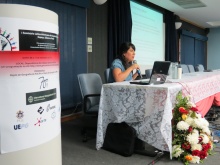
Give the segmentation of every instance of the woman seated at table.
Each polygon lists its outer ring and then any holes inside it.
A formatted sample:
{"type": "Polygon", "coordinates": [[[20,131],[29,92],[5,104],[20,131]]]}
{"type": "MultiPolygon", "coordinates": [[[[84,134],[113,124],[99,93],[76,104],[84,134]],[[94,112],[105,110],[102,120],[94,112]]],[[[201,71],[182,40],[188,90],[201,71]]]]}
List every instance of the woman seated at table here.
{"type": "Polygon", "coordinates": [[[132,64],[133,59],[134,61],[135,53],[135,47],[132,43],[128,42],[126,42],[121,44],[118,55],[114,61],[112,62],[109,74],[109,83],[116,82],[129,81],[133,79],[134,81],[138,75],[138,73],[133,74],[133,70],[138,69],[139,69],[139,65],[137,64],[132,64]]]}

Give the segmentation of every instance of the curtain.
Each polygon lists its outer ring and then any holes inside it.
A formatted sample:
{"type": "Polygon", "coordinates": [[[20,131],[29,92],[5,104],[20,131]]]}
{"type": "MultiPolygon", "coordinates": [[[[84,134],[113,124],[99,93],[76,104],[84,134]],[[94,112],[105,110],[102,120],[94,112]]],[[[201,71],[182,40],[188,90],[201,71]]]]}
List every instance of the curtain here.
{"type": "Polygon", "coordinates": [[[177,39],[177,32],[175,28],[175,21],[176,17],[173,12],[171,12],[167,11],[165,14],[165,46],[165,60],[168,61],[174,62],[178,62],[177,39]]]}
{"type": "Polygon", "coordinates": [[[118,47],[119,47],[121,43],[126,42],[126,41],[131,42],[132,22],[131,12],[130,5],[130,0],[108,0],[108,46],[108,54],[107,63],[109,68],[113,60],[117,55],[118,47]]]}

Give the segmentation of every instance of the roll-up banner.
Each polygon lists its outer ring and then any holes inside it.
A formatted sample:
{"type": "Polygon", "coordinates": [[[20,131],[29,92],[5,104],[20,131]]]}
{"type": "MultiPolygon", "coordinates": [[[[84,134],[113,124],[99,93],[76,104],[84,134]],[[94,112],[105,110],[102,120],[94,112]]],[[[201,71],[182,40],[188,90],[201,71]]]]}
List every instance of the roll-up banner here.
{"type": "Polygon", "coordinates": [[[17,151],[34,147],[47,142],[51,140],[55,137],[60,134],[60,113],[61,109],[60,100],[59,69],[60,59],[59,55],[58,22],[58,15],[52,11],[42,8],[24,5],[0,4],[0,153],[2,154],[17,151]]]}

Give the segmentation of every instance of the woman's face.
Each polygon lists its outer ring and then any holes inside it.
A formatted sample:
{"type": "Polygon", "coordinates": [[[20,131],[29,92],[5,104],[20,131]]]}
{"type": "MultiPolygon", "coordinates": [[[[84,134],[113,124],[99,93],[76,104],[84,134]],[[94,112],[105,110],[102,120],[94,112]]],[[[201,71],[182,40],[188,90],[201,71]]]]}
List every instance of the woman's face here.
{"type": "Polygon", "coordinates": [[[132,62],[133,61],[135,56],[135,52],[133,48],[131,47],[130,47],[127,52],[124,53],[125,58],[126,62],[132,62]]]}

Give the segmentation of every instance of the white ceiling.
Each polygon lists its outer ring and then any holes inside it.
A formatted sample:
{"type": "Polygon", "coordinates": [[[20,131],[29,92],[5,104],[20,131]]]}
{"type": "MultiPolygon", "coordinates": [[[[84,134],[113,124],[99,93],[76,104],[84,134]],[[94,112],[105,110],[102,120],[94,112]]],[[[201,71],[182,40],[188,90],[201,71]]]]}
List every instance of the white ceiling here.
{"type": "MultiPolygon", "coordinates": [[[[200,0],[202,3],[206,5],[206,7],[202,7],[186,9],[183,8],[170,0],[146,0],[158,6],[159,6],[164,8],[175,13],[177,15],[182,19],[199,26],[205,28],[211,28],[220,27],[220,0],[200,0]],[[211,25],[206,22],[212,22],[211,25]]],[[[195,1],[193,0],[182,0],[185,3],[195,1]]],[[[197,1],[199,0],[195,0],[197,1]]]]}

